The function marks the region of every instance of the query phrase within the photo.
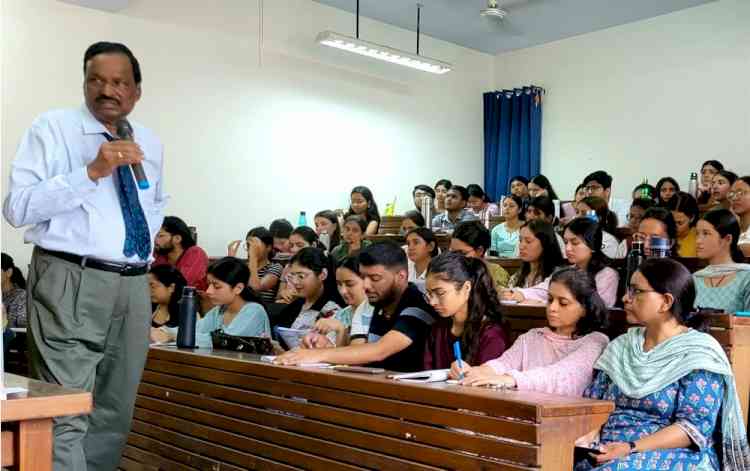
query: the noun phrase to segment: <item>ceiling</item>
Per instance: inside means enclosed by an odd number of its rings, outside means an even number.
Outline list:
[[[421,32],[432,37],[491,54],[495,54],[542,44],[586,33],[653,17],[711,2],[716,0],[499,0],[500,6],[506,5],[510,15],[500,22],[497,18],[481,17],[479,11],[487,6],[487,0],[360,0],[360,15],[412,31],[416,31],[416,2],[423,4],[421,15]],[[320,3],[352,12],[356,12],[356,0],[314,0]],[[366,31],[360,30],[360,36],[366,40]],[[345,35],[353,32],[339,31]]]

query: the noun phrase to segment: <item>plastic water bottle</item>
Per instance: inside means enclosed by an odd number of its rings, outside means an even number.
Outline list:
[[[688,193],[692,196],[696,198],[698,198],[698,180],[697,173],[693,171],[690,175],[689,182]]]
[[[304,211],[300,211],[299,217],[298,220],[298,227],[305,226],[307,226],[306,216],[306,212]]]
[[[586,212],[586,217],[592,221],[598,223],[599,221],[598,215],[597,215],[595,210],[590,210]]]
[[[176,341],[178,348],[196,348],[196,343],[195,334],[197,318],[197,305],[195,295],[196,288],[189,286],[184,287],[182,297],[178,303],[179,309],[179,320],[177,337]]]
[[[666,238],[656,237],[650,237],[649,242],[649,258],[665,258],[669,256],[670,248],[670,240]]]

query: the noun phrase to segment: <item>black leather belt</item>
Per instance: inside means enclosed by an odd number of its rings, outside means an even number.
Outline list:
[[[149,269],[149,264],[131,264],[105,261],[64,252],[54,251],[39,248],[43,254],[52,256],[80,266],[83,268],[87,268],[120,274],[122,276],[139,276],[147,273]]]

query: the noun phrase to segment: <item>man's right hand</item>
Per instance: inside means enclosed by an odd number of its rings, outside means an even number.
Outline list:
[[[119,140],[103,143],[99,150],[96,159],[87,166],[88,177],[95,182],[112,174],[115,168],[124,165],[129,165],[142,162],[145,157],[139,145],[136,142]]]

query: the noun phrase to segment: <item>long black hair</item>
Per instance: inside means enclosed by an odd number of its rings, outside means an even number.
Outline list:
[[[21,289],[26,289],[26,281],[22,273],[19,268],[15,266],[13,258],[9,255],[3,252],[1,254],[1,268],[4,273],[11,268],[12,272],[10,280],[12,284]]]
[[[587,196],[580,201],[595,211],[600,224],[603,230],[613,234],[616,230],[618,223],[617,217],[615,213],[609,210],[608,203],[604,198],[592,196]]]
[[[407,211],[404,215],[404,219],[408,219],[412,221],[419,227],[425,227],[425,220],[423,216],[420,212],[415,210],[410,210],[412,211]]]
[[[730,253],[731,257],[734,262],[740,263],[744,262],[744,255],[738,246],[738,242],[741,231],[738,219],[730,210],[724,209],[715,209],[705,214],[701,219],[711,224],[718,233],[722,239],[728,235],[731,235]]]
[[[330,247],[333,248],[340,244],[341,240],[341,229],[339,226],[339,222],[338,217],[334,211],[328,210],[324,210],[315,214],[314,218],[324,218],[328,220],[337,227],[336,228],[333,234],[329,234],[330,238]]]
[[[545,218],[550,218],[550,222],[555,223],[555,208],[553,199],[546,196],[539,196],[530,199],[526,208],[527,213],[532,207],[544,214]]]
[[[552,200],[559,200],[559,199],[551,184],[551,183],[547,177],[541,174],[539,174],[531,179],[528,183],[533,183],[543,189],[547,191],[547,196]]]
[[[680,212],[686,215],[690,220],[689,226],[694,227],[697,222],[699,214],[699,208],[696,199],[688,193],[681,191],[674,195],[667,205],[669,210],[675,212]]]
[[[681,324],[702,331],[706,331],[708,326],[707,317],[693,310],[696,294],[693,277],[689,270],[679,262],[668,258],[654,258],[643,261],[638,270],[644,277],[652,288],[660,294],[671,294],[674,300],[671,310],[673,317]]]
[[[527,228],[531,231],[535,238],[539,240],[542,248],[542,253],[539,260],[541,271],[540,275],[542,280],[550,276],[555,270],[564,265],[564,261],[557,238],[556,234],[552,225],[546,221],[542,220],[532,220],[524,224],[521,229]],[[523,284],[531,271],[531,263],[524,261],[521,266],[519,276],[519,282]]]
[[[370,189],[364,186],[356,186],[351,190],[350,195],[357,193],[361,195],[369,205],[365,214],[365,218],[367,223],[374,220],[380,223],[380,217],[378,207],[373,195]],[[344,218],[355,214],[350,206]]]
[[[259,304],[263,306],[265,305],[262,299],[252,288],[249,284],[250,272],[247,264],[243,261],[234,257],[224,257],[212,263],[208,266],[207,273],[219,280],[233,287],[240,283],[244,286],[239,295],[245,301]]]
[[[340,296],[337,289],[335,271],[336,267],[334,261],[326,255],[322,249],[313,247],[306,247],[293,256],[289,263],[289,266],[297,264],[310,270],[318,276],[325,270],[327,274],[326,278],[323,282],[323,296],[325,299],[332,300],[341,306],[343,301]]]
[[[559,283],[564,285],[581,305],[584,310],[584,315],[577,323],[573,335],[574,338],[583,336],[596,331],[602,332],[606,329],[608,321],[608,309],[598,293],[594,277],[587,272],[573,266],[558,269],[553,273],[550,280],[550,285],[553,283]]]
[[[678,182],[674,178],[670,177],[662,177],[657,183],[655,189],[655,195],[658,206],[668,207],[668,201],[662,200],[661,195],[661,190],[662,186],[666,183],[671,183],[675,189],[675,193],[672,197],[672,201],[680,191],[680,186]]]
[[[493,280],[484,261],[480,259],[466,257],[459,253],[451,252],[446,252],[432,259],[428,267],[427,276],[432,276],[443,281],[454,283],[457,289],[461,288],[467,281],[471,283],[471,291],[468,301],[468,315],[465,327],[460,339],[462,350],[468,363],[472,363],[473,356],[477,353],[482,329],[488,324],[503,325],[502,310]]]
[[[473,197],[480,198],[484,202],[489,202],[490,200],[480,185],[472,183],[467,186],[466,189],[469,197]]]
[[[153,275],[159,283],[168,288],[174,284],[174,289],[170,297],[168,305],[169,321],[165,324],[171,327],[176,327],[179,319],[179,307],[178,303],[182,296],[184,287],[188,285],[187,281],[178,269],[168,264],[164,264],[151,267],[149,273]]]
[[[611,261],[602,251],[602,228],[600,224],[585,217],[580,217],[572,220],[565,226],[565,230],[568,230],[581,239],[592,252],[591,258],[587,266],[587,272],[592,276],[596,276],[597,273],[609,265]]]
[[[525,208],[524,200],[520,197],[514,194],[509,194],[505,196],[506,199],[510,199],[514,201],[518,207],[518,219],[522,221],[525,220]],[[502,205],[502,201],[499,203]]]

